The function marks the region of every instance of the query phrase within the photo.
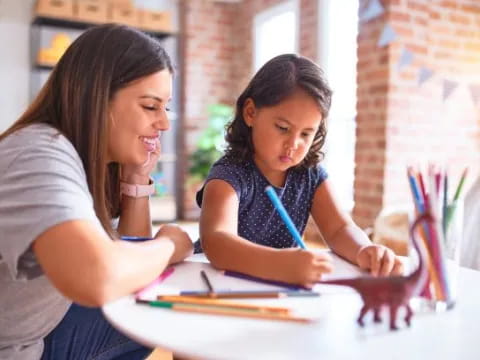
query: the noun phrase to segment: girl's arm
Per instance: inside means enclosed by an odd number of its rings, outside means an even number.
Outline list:
[[[302,284],[309,286],[320,279],[321,274],[331,269],[328,257],[322,254],[318,254],[294,248],[290,249],[277,249],[253,243],[237,235],[238,215],[239,204],[237,195],[232,187],[225,181],[216,179],[208,182],[204,190],[200,223],[200,236],[205,253],[213,266],[217,268],[233,270],[262,278]]]
[[[337,254],[363,269],[368,269],[374,276],[379,275],[386,276],[390,274],[399,274],[403,273],[403,266],[401,260],[389,249],[384,246],[371,243],[367,236],[353,221],[346,213],[342,211],[334,197],[328,180],[325,180],[317,189],[314,196],[311,213],[325,240],[332,250]]]
[[[337,254],[351,262],[357,264],[356,256],[359,250],[363,247],[372,244],[366,235],[340,207],[334,196],[328,179],[325,179],[315,191],[312,207],[311,214],[321,233],[330,248]]]
[[[167,266],[171,258],[177,259],[187,255],[188,244],[179,237],[159,234],[157,239],[140,243],[132,243],[124,241],[113,241],[90,222],[85,220],[74,220],[65,222],[50,228],[34,240],[33,249],[43,270],[58,290],[75,302],[88,306],[100,306],[107,302],[124,295],[134,292],[154,280]]]

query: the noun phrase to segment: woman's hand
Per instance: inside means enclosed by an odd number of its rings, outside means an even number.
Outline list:
[[[281,250],[285,257],[281,262],[281,266],[284,270],[282,273],[282,281],[294,284],[298,284],[311,289],[316,283],[320,282],[323,274],[331,272],[333,268],[331,256],[322,252],[314,252],[295,248]]]
[[[175,246],[174,252],[170,259],[169,263],[171,264],[179,262],[183,260],[189,256],[193,253],[193,246],[192,241],[188,233],[184,231],[181,227],[175,224],[164,224],[159,230],[156,234],[154,238],[158,238],[162,237],[167,238],[173,242]]]
[[[141,165],[122,165],[121,172],[121,180],[130,184],[141,184],[145,185],[149,183],[149,178],[150,174],[155,167],[158,161],[161,151],[161,146],[159,138],[157,138],[155,144],[156,142],[155,150],[148,153],[147,159],[145,163]]]
[[[402,275],[404,271],[403,264],[398,256],[396,256],[392,250],[382,245],[371,244],[363,247],[358,251],[356,259],[359,267],[370,271],[373,276]]]

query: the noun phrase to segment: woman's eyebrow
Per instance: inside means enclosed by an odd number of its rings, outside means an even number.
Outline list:
[[[140,96],[141,99],[146,98],[154,99],[155,100],[159,102],[163,102],[163,100],[159,97],[155,95],[151,94],[148,94]]]

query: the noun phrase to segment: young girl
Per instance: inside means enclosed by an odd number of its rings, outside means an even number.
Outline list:
[[[295,242],[265,193],[265,186],[272,185],[301,234],[304,230],[310,213],[327,243],[335,253],[364,269],[369,269],[374,276],[401,272],[401,262],[392,251],[383,246],[372,244],[367,237],[340,208],[333,196],[326,172],[319,164],[323,155],[321,151],[326,135],[326,122],[331,100],[331,92],[324,80],[320,68],[310,60],[293,54],[274,57],[261,68],[238,99],[235,117],[227,130],[226,138],[228,147],[225,155],[213,165],[204,187],[197,196],[201,208],[200,229],[201,246],[212,265],[218,268],[237,271],[262,278],[282,281],[310,287],[321,280],[322,274],[331,270],[331,260],[326,254],[295,248]]]
[[[178,227],[171,225],[163,226],[151,241],[132,243],[119,240],[122,235],[152,237],[148,198],[153,186],[149,176],[160,154],[159,134],[170,127],[166,112],[172,91],[172,65],[168,56],[157,41],[136,30],[124,26],[106,25],[86,30],[66,51],[38,96],[22,117],[0,136],[0,359],[144,359],[151,351],[120,334],[107,323],[98,307],[107,302],[140,289],[158,276],[168,264],[180,261],[191,253],[192,244],[187,234]],[[118,218],[118,227],[112,227],[112,219]]]

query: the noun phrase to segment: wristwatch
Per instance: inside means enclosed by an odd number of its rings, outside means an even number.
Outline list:
[[[143,197],[147,197],[155,193],[154,181],[151,178],[148,185],[132,184],[127,183],[123,182],[120,182],[120,193],[127,196],[137,198]]]

